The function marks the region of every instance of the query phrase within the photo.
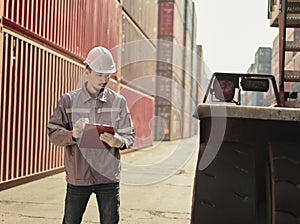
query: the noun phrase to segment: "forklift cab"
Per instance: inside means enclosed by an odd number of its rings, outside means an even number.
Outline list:
[[[269,75],[214,73],[208,86],[203,102],[198,105],[193,116],[199,120],[199,148],[197,166],[195,170],[191,218],[191,224],[232,223],[270,224],[279,223],[299,223],[299,203],[300,197],[298,183],[300,183],[299,170],[300,153],[299,149],[300,141],[299,135],[300,125],[299,108],[293,108],[242,105],[240,96],[248,91],[264,92],[271,91],[271,83],[274,93],[270,96],[272,101],[276,98],[277,105],[281,106],[274,76]]]
[[[258,74],[250,74],[228,73],[214,73],[210,81],[205,95],[203,101],[204,104],[209,98],[211,103],[223,103],[221,102],[229,103],[233,103],[237,105],[241,105],[241,93],[246,91],[263,92],[268,92],[270,88],[270,82],[272,85],[276,100],[277,105],[280,105],[279,96],[276,84],[275,79],[272,75]]]

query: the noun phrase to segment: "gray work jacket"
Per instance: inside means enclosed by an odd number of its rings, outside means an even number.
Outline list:
[[[119,149],[115,148],[104,149],[86,148],[79,147],[78,141],[74,141],[72,137],[72,132],[73,126],[78,119],[83,118],[89,118],[89,123],[95,123],[113,126],[117,134],[121,136],[126,149],[134,144],[135,135],[129,110],[125,98],[121,95],[107,88],[96,98],[91,96],[87,90],[85,83],[83,88],[64,94],[61,98],[48,123],[48,134],[51,142],[56,145],[61,146],[65,146],[65,157],[64,157],[66,176],[66,181],[72,185],[81,186],[119,182],[120,174],[120,154]]]

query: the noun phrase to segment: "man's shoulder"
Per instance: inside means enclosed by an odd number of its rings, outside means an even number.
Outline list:
[[[80,88],[78,89],[72,90],[63,94],[61,97],[61,100],[66,101],[72,101],[73,99],[78,97],[82,92],[82,88]]]
[[[65,95],[72,98],[73,97],[78,95],[82,92],[82,88],[77,88],[79,89],[72,90],[64,94]]]
[[[125,99],[125,97],[121,94],[109,88],[106,88],[107,94],[112,97],[114,98],[118,98]]]
[[[80,93],[83,89],[84,88],[77,88],[79,89],[75,89],[68,92],[68,94],[70,94],[71,95]]]

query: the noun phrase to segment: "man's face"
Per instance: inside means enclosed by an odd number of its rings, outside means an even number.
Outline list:
[[[101,90],[104,89],[108,82],[110,78],[111,74],[105,74],[95,73],[97,72],[90,70],[92,71],[88,71],[88,81],[87,86],[88,90],[92,93],[97,93]]]

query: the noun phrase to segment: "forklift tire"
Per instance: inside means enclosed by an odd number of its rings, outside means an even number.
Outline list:
[[[271,198],[270,175],[269,167],[267,162],[268,158],[266,153],[265,160],[259,162],[264,174],[258,180],[257,173],[257,163],[256,158],[260,157],[256,153],[254,147],[250,145],[234,142],[222,142],[217,155],[210,165],[203,170],[197,170],[195,182],[192,217],[191,224],[219,224],[223,223],[240,224],[270,224],[270,218],[268,218],[271,210]],[[206,144],[201,144],[200,150],[205,148]]]
[[[273,171],[274,185],[274,196],[275,206],[274,210],[275,216],[275,224],[300,224],[300,208],[299,204],[300,200],[300,154],[299,145],[291,143],[290,144],[282,143],[271,144],[272,154]]]

